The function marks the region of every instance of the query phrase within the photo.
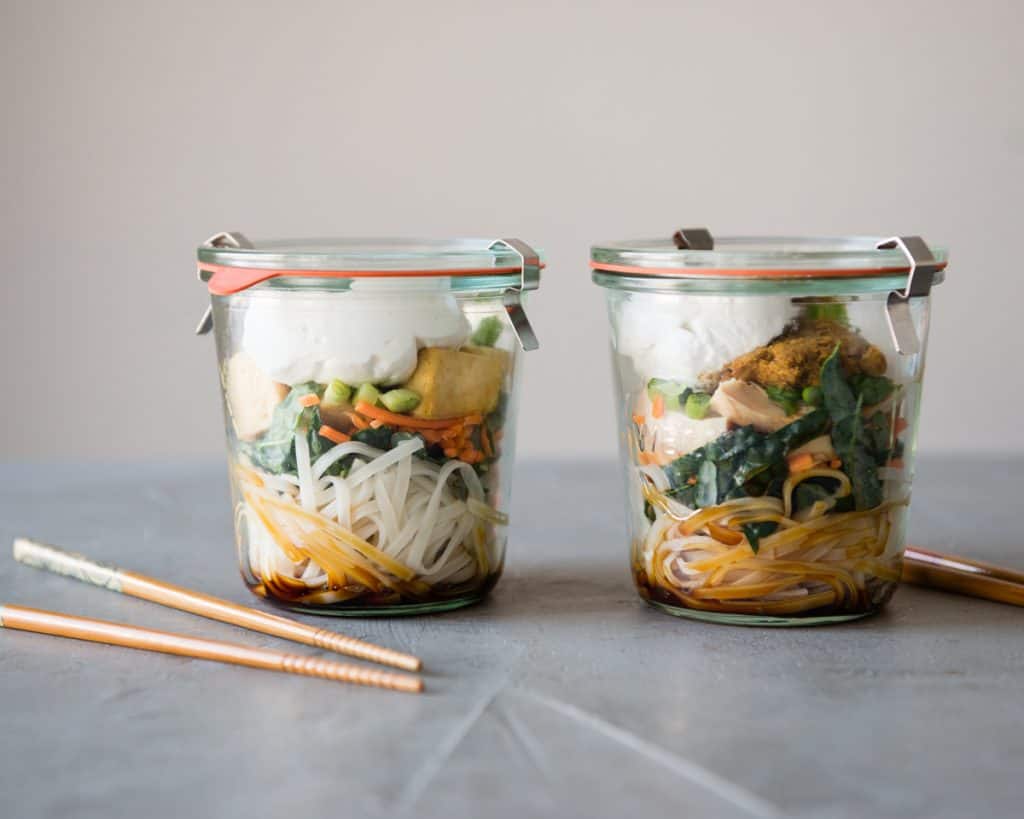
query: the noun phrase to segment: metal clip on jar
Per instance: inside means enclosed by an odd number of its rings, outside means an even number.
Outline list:
[[[542,264],[537,253],[520,240],[294,240],[251,242],[239,233],[218,233],[197,249],[199,275],[211,293],[211,305],[196,332],[214,331],[224,400],[238,556],[243,576],[252,592],[294,609],[338,615],[408,614],[453,609],[479,601],[498,581],[504,560],[520,354],[538,345],[523,304],[525,293],[538,287]]]
[[[942,282],[947,254],[931,250],[920,237],[720,238],[699,227],[678,231],[671,239],[608,243],[592,247],[593,279],[607,289],[631,544],[631,567],[639,593],[653,605],[673,614],[718,622],[771,625],[798,625],[848,620],[874,612],[889,600],[899,581],[906,531],[932,285]]]

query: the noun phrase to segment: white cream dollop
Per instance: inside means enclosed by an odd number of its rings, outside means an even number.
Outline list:
[[[697,385],[702,374],[713,373],[738,356],[765,344],[781,333],[797,312],[790,299],[784,296],[729,297],[695,295],[631,294],[622,304],[618,323],[617,352],[632,359],[635,369],[644,379],[654,377],[675,380],[689,386]]]
[[[437,289],[410,290],[404,283],[381,280],[354,283],[351,292],[332,294],[287,291],[254,293],[249,300],[244,319],[242,347],[271,379],[290,385],[308,381],[327,383],[336,378],[348,384],[370,383],[387,386],[404,382],[416,368],[418,349],[429,346],[458,346],[466,342],[471,329],[455,298],[438,283]]]

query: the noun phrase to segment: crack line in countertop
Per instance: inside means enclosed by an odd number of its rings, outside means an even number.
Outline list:
[[[498,695],[510,682],[511,676],[507,675],[488,688],[485,693],[467,713],[465,717],[439,744],[436,754],[425,761],[411,776],[399,796],[395,812],[401,814],[411,809],[430,784],[442,770],[445,764]]]
[[[518,717],[509,710],[507,702],[498,703],[498,711],[502,723],[507,729],[526,758],[540,775],[549,788],[553,783],[549,771],[550,766],[543,748],[534,735]]]
[[[665,749],[572,704],[532,691],[520,689],[511,693],[533,700],[550,708],[569,718],[589,726],[605,736],[648,758],[675,773],[712,792],[733,805],[760,817],[777,817],[782,816],[778,808],[742,787],[724,778],[695,762]]]

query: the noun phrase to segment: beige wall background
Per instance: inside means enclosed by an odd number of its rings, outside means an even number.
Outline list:
[[[917,233],[953,249],[949,281],[936,291],[921,446],[930,451],[1024,452],[1020,327],[1024,289],[1019,263],[1024,162],[1024,7],[1018,2],[718,2],[696,3],[265,2],[0,2],[3,145],[0,455],[7,457],[220,456],[222,432],[212,341],[190,335],[207,299],[194,276],[194,247],[215,230],[240,230],[254,237],[337,234],[518,235],[546,250],[550,268],[531,309],[543,346],[527,360],[519,451],[526,456],[610,456],[614,443],[603,294],[589,282],[588,247],[593,240],[668,233],[685,222],[727,233]]]

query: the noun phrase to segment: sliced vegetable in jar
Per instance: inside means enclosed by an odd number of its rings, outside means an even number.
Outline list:
[[[802,398],[801,392],[795,389],[786,388],[768,385],[764,387],[765,391],[771,400],[780,406],[787,415],[794,415],[797,411]]]
[[[353,403],[357,404],[362,402],[372,406],[379,404],[380,394],[374,385],[365,382],[358,387],[353,398]]]
[[[470,338],[470,343],[475,346],[486,347],[493,347],[498,340],[503,330],[501,319],[496,316],[487,316],[480,321]]]
[[[347,385],[339,379],[334,379],[328,385],[325,390],[322,399],[323,404],[327,405],[336,406],[348,405],[352,396],[352,388]]]
[[[705,418],[708,414],[712,395],[701,392],[692,392],[686,397],[685,404],[685,414],[692,419],[699,420]]]
[[[393,412],[400,413],[412,412],[421,402],[421,396],[413,390],[405,388],[398,388],[382,393],[379,399],[381,404],[387,409]]]
[[[820,406],[823,400],[823,394],[821,388],[817,386],[811,386],[803,389],[801,395],[803,402],[811,406]]]
[[[676,411],[680,411],[684,409],[686,401],[692,390],[678,382],[664,379],[653,378],[648,381],[647,390],[648,397],[652,403],[656,401],[661,401],[665,409]]]

